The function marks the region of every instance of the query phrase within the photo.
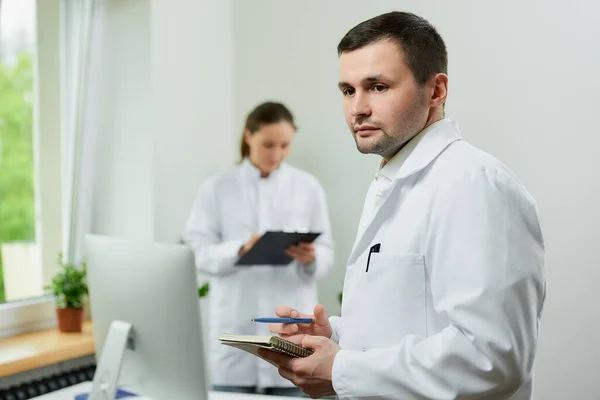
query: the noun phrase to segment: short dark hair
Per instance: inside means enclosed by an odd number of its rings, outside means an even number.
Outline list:
[[[447,52],[445,44],[441,36],[431,24],[423,18],[411,13],[394,11],[380,15],[360,23],[349,31],[342,39],[337,48],[338,56],[345,52],[353,51],[382,40],[391,40],[398,43],[404,55],[407,65],[411,70],[417,84],[422,85],[435,74],[440,73],[447,74]]]
[[[240,146],[240,154],[242,160],[250,155],[250,149],[245,140],[244,132],[247,130],[252,134],[259,130],[264,125],[286,121],[288,122],[296,129],[293,116],[289,109],[283,104],[276,102],[265,102],[255,107],[248,115],[246,119],[244,131],[242,135]]]

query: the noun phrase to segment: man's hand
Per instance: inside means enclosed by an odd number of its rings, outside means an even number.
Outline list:
[[[242,256],[247,253],[262,236],[262,234],[253,234],[249,240],[240,248],[238,252],[238,256]]]
[[[313,322],[310,324],[270,324],[268,329],[273,333],[278,334],[285,339],[301,345],[305,335],[318,336],[322,336],[328,339],[332,336],[332,328],[329,322],[327,314],[323,305],[319,304],[314,307],[314,315],[303,314],[285,305],[281,305],[275,310],[275,314],[279,317],[306,318],[312,318]]]
[[[315,259],[315,247],[313,243],[300,243],[297,245],[292,245],[286,249],[286,254],[302,264],[311,264]]]
[[[322,336],[313,336],[305,335],[301,343],[303,347],[313,350],[313,354],[308,357],[302,358],[295,358],[269,350],[263,349],[258,350],[259,355],[270,360],[279,366],[279,374],[290,381],[308,395],[313,398],[335,395],[332,382],[332,370],[335,357],[337,353],[341,348],[334,342]]]

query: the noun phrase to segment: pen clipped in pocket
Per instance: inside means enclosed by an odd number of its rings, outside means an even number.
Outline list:
[[[368,272],[370,264],[371,256],[374,253],[380,253],[381,243],[379,243],[374,245],[370,248],[367,261],[366,270],[365,272]]]

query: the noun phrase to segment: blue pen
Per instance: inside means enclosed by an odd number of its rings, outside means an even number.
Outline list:
[[[265,323],[274,323],[295,324],[309,324],[313,322],[313,319],[309,318],[256,318],[254,319],[250,320],[254,322]]]

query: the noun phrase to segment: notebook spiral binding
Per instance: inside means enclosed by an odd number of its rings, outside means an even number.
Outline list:
[[[294,343],[284,339],[278,337],[274,337],[276,344],[277,349],[282,352],[288,355],[295,357],[307,357],[311,355],[313,351],[302,347]]]

